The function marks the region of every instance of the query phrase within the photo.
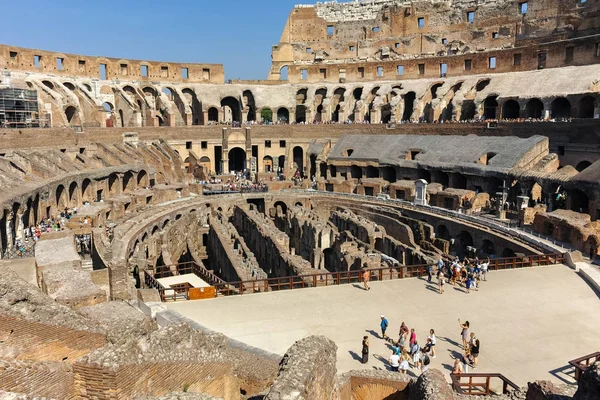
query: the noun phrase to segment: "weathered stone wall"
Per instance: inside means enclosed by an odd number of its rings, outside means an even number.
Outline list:
[[[74,375],[75,394],[84,398],[94,398],[100,400],[129,399],[142,395],[156,396],[179,391],[186,391],[198,393],[205,393],[226,400],[236,400],[240,399],[238,382],[233,375],[231,364],[199,363],[147,363],[125,366],[114,369],[79,363],[75,364],[73,369]]]
[[[311,336],[295,343],[287,352],[280,364],[280,371],[278,376],[264,400],[283,400],[293,398],[299,400],[324,399],[332,398],[334,393],[336,372],[336,355],[337,347],[334,342],[322,336]]]
[[[2,360],[0,363],[0,386],[3,392],[7,392],[22,393],[32,397],[54,399],[70,399],[74,392],[72,366],[66,362],[40,362],[18,361],[6,361]]]
[[[281,67],[288,66],[288,81],[301,82],[300,69],[308,69],[307,81],[326,80],[354,81],[379,79],[386,77],[412,78],[423,75],[437,77],[443,74],[483,72],[490,70],[489,57],[496,57],[498,61],[494,68],[500,72],[538,69],[537,51],[547,52],[548,56],[542,66],[549,67],[594,63],[592,44],[587,35],[598,33],[597,16],[591,16],[574,1],[565,3],[555,0],[527,4],[527,12],[521,13],[518,1],[505,1],[477,4],[476,8],[469,2],[444,3],[425,1],[406,2],[400,1],[325,3],[297,6],[290,13],[279,44],[273,47],[270,79],[279,79]],[[575,47],[572,57],[565,57],[565,47]],[[578,19],[581,24],[573,30],[572,18]],[[513,57],[516,52],[523,57],[517,63]],[[473,61],[467,69],[464,64],[465,58]],[[419,72],[416,64],[424,64],[425,68]],[[401,73],[396,69],[397,64],[405,67]],[[439,68],[442,62],[448,66],[444,71]],[[556,25],[548,23],[548,18],[554,18]],[[383,71],[376,70],[383,65]]]
[[[44,323],[35,322],[0,314],[0,331],[4,333],[2,350],[0,357],[5,360],[50,361],[66,361],[73,362],[77,359],[105,345],[106,341],[106,334],[97,333]]]
[[[253,251],[262,269],[271,277],[278,277],[293,276],[313,273],[315,271],[311,267],[309,262],[298,256],[290,254],[289,249],[289,237],[284,233],[278,230],[270,219],[254,210],[246,210],[236,206],[233,213],[232,222],[240,234],[246,238],[248,247]]]

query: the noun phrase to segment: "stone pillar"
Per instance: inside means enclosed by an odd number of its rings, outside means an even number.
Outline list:
[[[203,125],[207,125],[209,121],[208,112],[208,110],[204,110],[202,111],[203,119]]]
[[[427,185],[428,185],[427,181],[423,179],[420,179],[415,181],[416,191],[415,199],[414,201],[416,205],[428,205],[427,200]]]
[[[293,108],[289,111],[289,119],[288,123],[295,123],[296,121],[296,110],[297,109]]]
[[[596,119],[600,119],[600,107],[595,107],[594,109],[594,113],[592,114],[594,114],[593,118]]]
[[[544,108],[546,109],[543,110],[542,116],[543,114],[543,118],[547,120],[551,118],[551,111],[552,110]]]

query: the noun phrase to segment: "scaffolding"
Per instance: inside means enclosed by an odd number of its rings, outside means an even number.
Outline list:
[[[37,91],[24,89],[10,88],[0,89],[0,127],[5,128],[30,128],[45,127],[48,122],[44,119],[40,119],[39,114]]]

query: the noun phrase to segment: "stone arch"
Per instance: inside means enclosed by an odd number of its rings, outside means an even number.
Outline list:
[[[497,96],[495,95],[489,95],[484,101],[484,118],[487,119],[496,119],[497,110],[498,106]]]
[[[395,168],[390,166],[386,166],[386,167],[381,168],[381,175],[383,179],[391,183],[395,182],[397,180],[397,176]]]
[[[478,92],[483,90],[490,84],[490,80],[489,78],[485,78],[478,81],[475,87]]]
[[[472,120],[475,118],[476,112],[476,106],[474,101],[472,100],[464,100],[461,107],[460,121],[465,121]]]
[[[293,161],[296,165],[297,167],[297,171],[301,174],[299,175],[304,176],[304,152],[303,148],[299,146],[295,146],[293,149]]]
[[[375,167],[371,166],[367,166],[365,173],[366,174],[366,178],[379,178],[379,170]]]
[[[145,170],[141,170],[138,172],[137,179],[137,185],[140,186],[147,186],[149,178],[147,173]]]
[[[414,91],[410,91],[404,95],[404,112],[402,118],[403,121],[410,121],[412,117],[414,108],[414,103],[416,99],[416,94]]]
[[[578,212],[587,213],[589,208],[589,199],[586,193],[580,189],[576,189],[568,193],[570,200],[571,210]]]
[[[289,72],[289,66],[285,65],[281,67],[279,71],[279,80],[287,81],[288,80]]]
[[[552,101],[550,106],[551,110],[551,118],[555,119],[556,118],[567,118],[571,117],[571,105],[569,101],[564,97],[558,97]]]
[[[82,198],[82,202],[89,202],[93,201],[94,196],[92,192],[93,192],[92,183],[90,179],[87,178],[82,181],[81,190]]]
[[[486,239],[482,241],[481,250],[482,253],[488,255],[488,256],[491,255],[495,254],[495,248],[493,242],[487,239]]]
[[[282,201],[278,201],[274,203],[274,207],[277,212],[278,216],[279,214],[279,209],[281,209],[282,214],[280,215],[286,215],[287,213],[288,208],[286,203]]]
[[[79,118],[79,113],[77,108],[73,106],[67,106],[65,110],[65,115],[68,123],[71,124],[75,124],[78,122]]]
[[[467,247],[473,247],[474,243],[472,235],[467,231],[461,231],[458,235],[456,239],[456,250],[463,253],[467,253]]]
[[[577,164],[576,169],[577,171],[581,172],[593,164],[585,159]]]
[[[157,91],[155,88],[148,86],[147,86],[142,89],[142,91],[145,96],[154,98],[157,97]]]
[[[307,109],[306,106],[302,105],[297,105],[296,108],[296,123],[305,123],[306,121],[306,113]]]
[[[185,98],[189,104],[189,107],[192,114],[192,125],[200,125],[204,122],[203,119],[202,106],[194,90],[190,88],[182,88],[182,93]]]
[[[129,85],[127,85],[123,87],[122,90],[129,95],[134,96],[137,94],[136,90],[131,86]]]
[[[75,91],[76,88],[74,84],[70,82],[64,82],[63,85],[68,89],[72,91]]]
[[[579,102],[578,111],[578,118],[594,118],[594,114],[596,106],[596,100],[591,96],[588,95],[581,98]]]
[[[114,194],[118,193],[118,188],[119,178],[117,174],[113,173],[109,175],[108,180],[108,191],[110,194]]]
[[[122,190],[123,192],[128,191],[133,191],[134,189],[135,184],[134,177],[133,173],[131,171],[127,171],[123,176],[122,183]]]
[[[68,207],[68,203],[67,192],[65,189],[64,185],[61,184],[56,187],[55,195],[57,210],[63,210],[63,209]]]
[[[317,122],[321,122],[323,120],[324,102],[327,96],[327,88],[322,87],[315,90],[314,104],[314,108],[316,112],[313,119]]]
[[[218,109],[215,107],[210,107],[208,110],[208,121],[211,122],[219,122],[219,116]]]
[[[78,185],[76,181],[73,181],[69,186],[68,194],[69,200],[69,207],[77,207],[79,204],[79,198]]]
[[[525,110],[525,114],[526,118],[541,119],[543,115],[544,105],[540,99],[536,98],[531,98],[526,104]]]
[[[448,229],[445,225],[441,224],[439,225],[438,226],[436,232],[436,237],[440,239],[448,240],[448,242],[451,238],[451,235]]]
[[[231,96],[227,96],[221,100],[221,107],[225,108],[228,107],[231,111],[232,118],[232,122],[242,122],[241,110],[241,106],[238,100]]]
[[[502,106],[502,119],[518,119],[520,116],[520,107],[519,103],[515,100],[510,99],[504,102]]]
[[[266,107],[263,107],[260,111],[261,118],[263,122],[265,122],[269,123],[273,122],[273,112],[270,108]]]
[[[170,101],[174,101],[174,96],[175,90],[169,87],[164,87],[161,91]]]
[[[263,171],[267,173],[275,172],[273,170],[273,158],[270,156],[266,156],[264,157],[263,158]]]
[[[228,154],[229,166],[229,171],[243,171],[246,167],[246,151],[239,147],[235,147],[230,150]]]
[[[54,90],[55,87],[53,83],[47,80],[43,80],[42,83],[45,86],[51,90]]]
[[[246,120],[249,121],[255,121],[256,119],[256,107],[254,97],[252,91],[246,89],[243,93],[244,104],[245,104],[244,110],[247,114],[247,116]]]
[[[280,107],[277,111],[277,122],[280,123],[289,123],[289,111],[288,109],[284,107]]]

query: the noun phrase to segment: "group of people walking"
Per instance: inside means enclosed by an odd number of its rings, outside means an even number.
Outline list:
[[[381,338],[386,341],[391,349],[391,354],[388,360],[391,370],[407,374],[409,369],[415,369],[419,371],[424,372],[429,369],[432,359],[436,359],[436,352],[435,347],[437,343],[437,338],[434,329],[430,329],[426,340],[419,343],[414,327],[409,329],[405,322],[401,323],[399,331],[399,337],[396,342],[388,336],[387,333],[389,326],[389,322],[385,316],[381,314],[380,319]],[[458,321],[461,328],[461,336],[464,353],[461,358],[456,358],[454,364],[452,373],[458,374],[463,373],[467,373],[469,367],[473,368],[477,368],[480,348],[479,340],[472,331],[470,333],[470,324],[468,320],[463,323],[460,319]],[[370,344],[368,336],[364,336],[362,342],[362,355],[361,362],[365,364],[369,361]]]
[[[420,345],[414,328],[409,329],[405,322],[401,323],[397,342],[387,336],[387,331],[389,323],[385,316],[381,314],[380,321],[380,326],[382,334],[382,338],[391,346],[392,353],[388,360],[392,370],[401,372],[406,374],[410,368],[416,369],[423,372],[428,369],[432,359],[436,357],[435,347],[437,340],[434,329],[430,329],[429,334],[424,345]],[[367,364],[369,356],[369,337],[364,335],[362,345],[362,363]]]
[[[447,282],[453,285],[464,286],[468,295],[471,290],[478,290],[480,281],[487,281],[488,272],[490,261],[489,257],[485,262],[481,262],[478,258],[472,260],[465,257],[462,262],[457,258],[451,262],[445,262],[440,258],[437,263],[437,271],[436,275],[438,280],[438,289],[440,294],[444,294],[444,287]],[[428,265],[428,282],[432,282],[434,267],[433,265]]]

